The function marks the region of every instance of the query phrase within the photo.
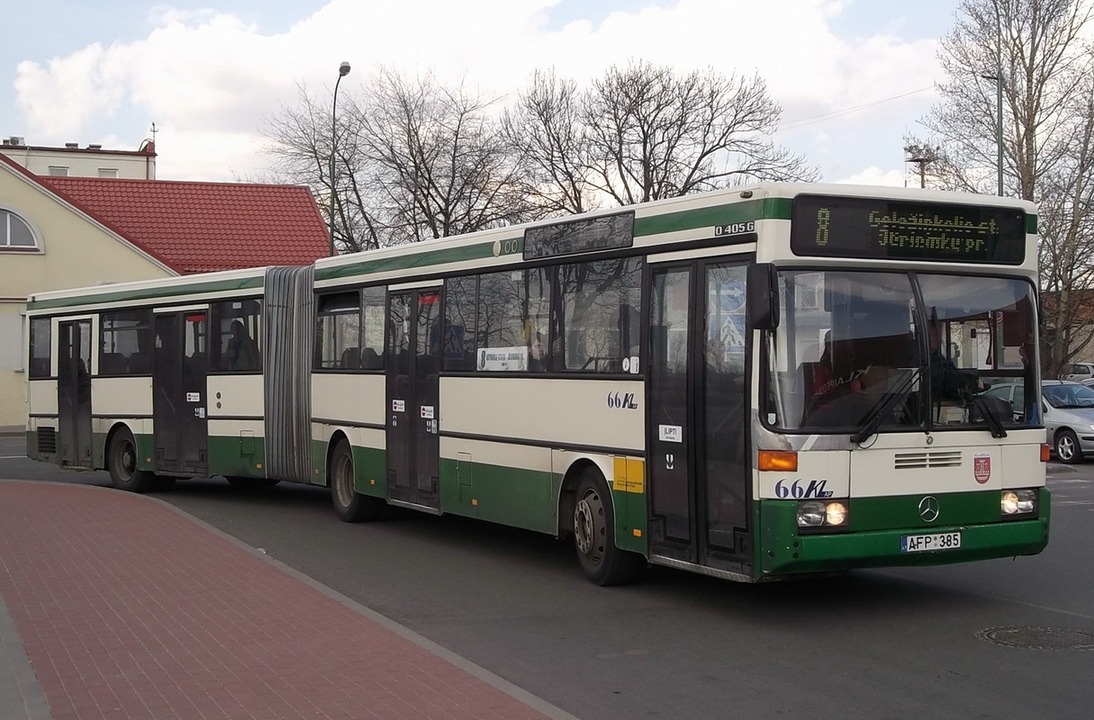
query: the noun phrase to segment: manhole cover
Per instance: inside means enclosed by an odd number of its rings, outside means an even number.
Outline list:
[[[1048,628],[1025,626],[1003,626],[977,631],[977,637],[999,645],[1018,648],[1040,650],[1094,650],[1094,632],[1062,628]]]

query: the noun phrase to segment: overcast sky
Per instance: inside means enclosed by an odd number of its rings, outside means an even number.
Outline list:
[[[0,52],[0,136],[22,135],[29,145],[100,144],[108,148],[136,150],[155,122],[159,178],[215,181],[245,179],[268,164],[260,131],[266,120],[297,101],[297,86],[329,95],[343,59],[354,67],[338,90],[367,103],[366,79],[381,64],[410,75],[426,72],[500,96],[525,88],[534,69],[554,67],[559,74],[582,82],[637,57],[685,71],[709,66],[725,74],[759,75],[784,111],[777,141],[819,168],[824,181],[905,185],[904,135],[924,133],[918,122],[938,99],[933,87],[941,78],[936,57],[937,42],[952,28],[958,0],[236,0],[155,4],[132,0],[36,0],[31,19],[10,17]]]

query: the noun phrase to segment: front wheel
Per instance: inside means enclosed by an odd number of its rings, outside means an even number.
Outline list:
[[[125,429],[120,429],[111,439],[109,449],[109,471],[113,485],[119,489],[133,492],[142,493],[152,490],[156,484],[156,477],[153,473],[138,469],[138,455],[135,441],[131,433]]]
[[[1057,435],[1055,441],[1055,451],[1058,458],[1061,462],[1072,464],[1081,462],[1083,459],[1083,454],[1080,448],[1078,439],[1074,432],[1069,429],[1063,429]]]
[[[331,459],[329,478],[332,502],[338,516],[345,522],[354,522],[371,521],[378,518],[386,505],[383,499],[358,493],[355,488],[355,475],[352,454],[348,441],[342,439],[337,445]]]
[[[578,485],[574,512],[573,531],[579,564],[589,579],[597,585],[605,586],[627,584],[634,581],[646,567],[645,558],[637,554],[619,549],[614,543],[614,511],[606,482],[597,470],[590,468],[584,471]]]

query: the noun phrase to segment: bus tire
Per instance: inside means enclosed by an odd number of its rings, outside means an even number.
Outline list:
[[[138,470],[138,454],[134,438],[128,429],[119,429],[111,439],[109,449],[109,471],[113,485],[119,489],[139,493],[145,493],[155,488],[157,479],[153,472]]]
[[[606,586],[627,584],[634,581],[646,567],[645,558],[638,554],[619,549],[614,542],[614,511],[607,484],[599,471],[594,468],[586,468],[579,479],[574,505],[573,535],[579,563],[586,576],[597,585]]]
[[[1072,464],[1081,463],[1084,458],[1077,436],[1072,430],[1065,428],[1057,433],[1054,444],[1054,449],[1058,459],[1063,463]]]
[[[355,488],[355,475],[352,454],[349,443],[344,438],[338,442],[331,457],[329,482],[332,502],[336,512],[341,520],[351,523],[377,520],[387,503],[380,498],[359,494]]]

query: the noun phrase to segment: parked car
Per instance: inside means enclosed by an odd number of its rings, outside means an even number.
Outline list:
[[[1066,463],[1081,463],[1087,453],[1094,454],[1094,388],[1087,384],[1067,381],[1045,380],[1042,384],[1042,419],[1046,429],[1046,440],[1060,461]],[[1015,419],[1020,419],[1023,413],[1024,383],[998,383],[983,394],[1010,403]]]
[[[1059,376],[1061,380],[1078,381],[1082,381],[1090,379],[1094,379],[1094,363],[1079,362],[1065,365],[1062,367]]]

